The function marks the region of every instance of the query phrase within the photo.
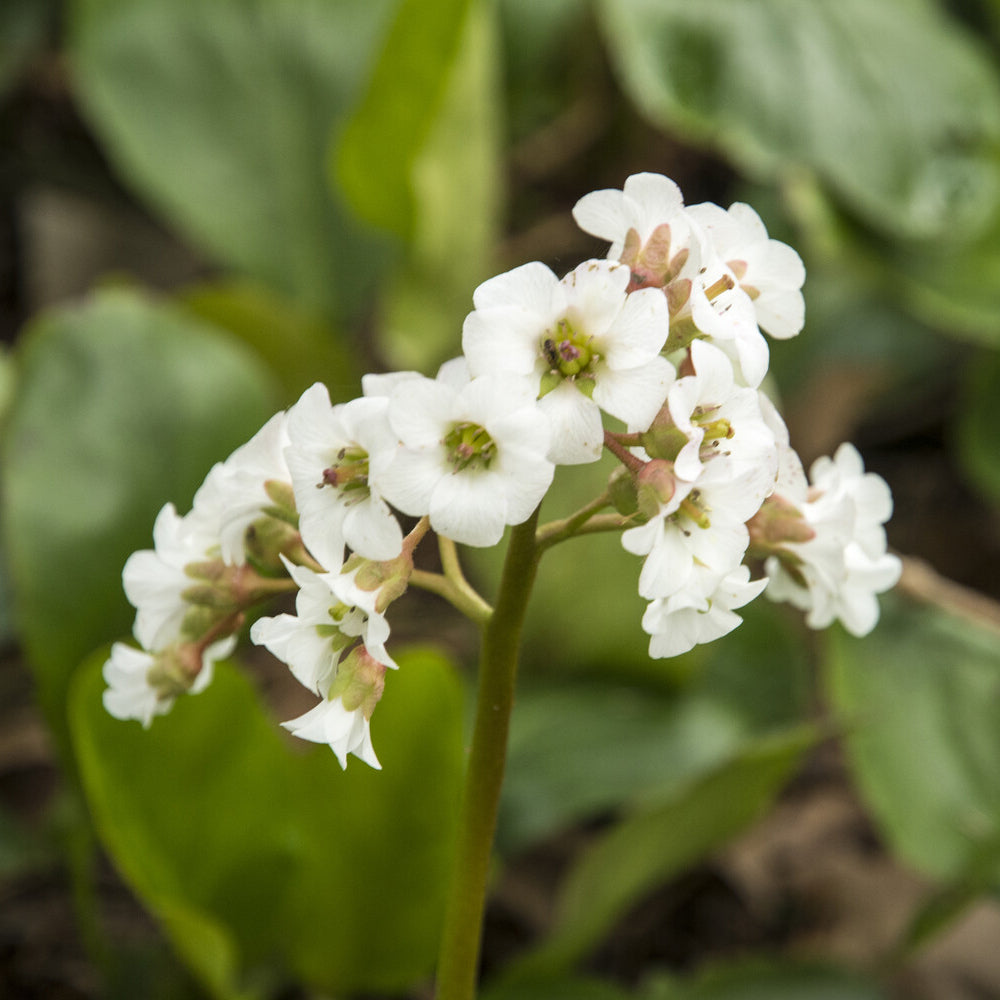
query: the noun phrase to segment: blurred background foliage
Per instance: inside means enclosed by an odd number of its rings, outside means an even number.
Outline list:
[[[426,997],[462,771],[463,718],[474,676],[475,636],[449,611],[415,595],[394,630],[402,652],[373,725],[384,772],[338,768],[329,752],[292,745],[274,725],[297,706],[295,685],[255,652],[146,732],[106,717],[100,703],[102,650],[131,626],[119,574],[129,552],[149,545],[154,514],[167,499],[184,509],[208,468],[317,378],[340,400],[357,395],[361,371],[434,367],[456,351],[477,282],[533,258],[563,272],[605,249],[575,229],[569,211],[578,197],[646,169],[674,177],[690,202],[747,200],[806,260],[807,329],[795,341],[772,345],[773,386],[806,462],[851,438],[895,490],[891,543],[909,557],[903,583],[871,638],[807,634],[796,615],[759,601],[733,636],[670,662],[647,659],[634,561],[612,537],[572,542],[546,557],[533,606],[500,825],[497,891],[484,954],[490,1000],[688,1000],[954,998],[1000,993],[995,944],[956,980],[913,979],[925,954],[970,914],[1000,935],[993,899],[1000,879],[1000,221],[1000,4],[995,0],[591,0],[6,0],[0,6],[0,361],[4,674],[7,794],[0,801],[0,872],[12,898],[48,870],[68,871],[77,922],[86,971],[46,955],[47,988],[0,956],[0,980],[12,997]],[[731,913],[716,914],[707,945],[680,935],[663,895],[723,870],[735,889],[733,839],[832,773],[862,811],[863,834],[918,886],[891,930],[862,950],[827,948],[775,917],[757,936],[725,935]],[[140,934],[113,913],[106,856],[160,928]],[[19,758],[25,666],[53,748]],[[594,493],[594,470],[563,469],[545,512],[557,517]],[[15,778],[41,774],[55,753],[61,773],[56,790],[14,795]],[[469,568],[488,593],[497,570],[496,553],[474,553]],[[663,920],[626,956],[650,906]]]

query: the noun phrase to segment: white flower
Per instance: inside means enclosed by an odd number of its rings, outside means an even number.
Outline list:
[[[798,253],[782,242],[769,238],[766,228],[758,215],[750,206],[743,203],[734,203],[727,211],[711,202],[688,207],[687,211],[710,240],[715,250],[733,273],[753,301],[758,325],[775,338],[786,339],[800,332],[804,323],[804,302],[801,291],[806,273]]]
[[[682,195],[674,182],[658,174],[643,173],[628,177],[622,191],[604,190],[585,195],[574,208],[574,217],[583,230],[612,242],[607,257],[625,262],[632,274],[632,287],[654,287],[663,289],[670,305],[672,331],[684,331],[672,337],[668,346],[686,346],[692,336],[691,325],[708,337],[731,357],[747,385],[758,386],[767,370],[770,352],[759,330],[752,297],[739,285],[736,275],[716,251],[713,241],[700,225],[699,215],[684,208]]]
[[[653,241],[665,266],[679,254],[683,254],[690,242],[691,224],[684,210],[683,197],[679,188],[673,181],[659,174],[641,173],[628,177],[622,190],[607,189],[589,193],[578,201],[573,210],[573,217],[582,230],[611,242],[607,257],[614,260],[622,259],[628,243],[645,248]],[[630,241],[629,232],[636,234]]]
[[[726,461],[735,475],[748,470],[756,470],[759,481],[750,490],[762,500],[773,489],[777,467],[775,436],[762,415],[760,395],[756,390],[736,385],[732,366],[728,358],[718,349],[703,341],[694,341],[690,347],[693,372],[678,379],[669,389],[665,410],[660,413],[649,432],[651,454],[659,458],[673,458],[675,476],[693,483],[698,479],[708,462]],[[675,454],[659,454],[652,446],[658,439],[671,453],[679,447]]]
[[[602,410],[628,423],[647,426],[660,407],[675,371],[660,354],[669,331],[669,314],[664,296],[656,288],[627,293],[632,274],[627,266],[605,261],[586,261],[560,281],[551,270],[541,263],[530,263],[486,281],[474,293],[475,310],[466,319],[463,331],[463,349],[473,375],[508,372],[529,377],[552,424],[552,448],[548,457],[557,464],[575,464],[599,460],[603,448]]]
[[[385,561],[400,554],[403,535],[397,521],[373,484],[382,468],[387,465],[395,452],[396,440],[387,421],[388,398],[381,395],[362,397],[332,407],[326,387],[318,382],[305,392],[289,413],[288,433],[291,444],[284,452],[291,474],[303,543],[326,571],[336,572],[343,563],[345,544],[362,557]]]
[[[894,586],[902,570],[898,557],[888,553],[884,525],[892,513],[892,499],[887,484],[877,475],[865,472],[861,457],[852,445],[844,443],[838,449],[834,457],[817,459],[810,471],[812,486],[804,497],[792,487],[785,498],[798,509],[813,536],[804,541],[789,541],[776,545],[776,552],[765,561],[770,580],[766,593],[773,599],[787,601],[806,612],[806,623],[813,628],[825,628],[838,618],[852,635],[867,635],[878,621],[879,607],[876,595]]]
[[[123,584],[127,599],[138,610],[132,633],[146,650],[161,650],[179,638],[184,620],[191,607],[182,595],[195,582],[185,571],[186,566],[210,559],[210,542],[218,543],[218,534],[204,530],[203,520],[194,514],[182,519],[169,502],[159,512],[153,528],[154,549],[135,552],[127,560],[123,570]]]
[[[549,421],[537,406],[534,389],[523,377],[498,375],[474,378],[459,389],[440,379],[407,380],[398,385],[390,400],[389,420],[402,445],[376,484],[389,502],[408,515],[429,515],[433,530],[458,542],[479,546],[495,545],[502,536],[505,525],[521,523],[531,515],[552,482],[554,467],[546,457],[550,443]]]
[[[113,644],[110,657],[104,664],[103,677],[108,686],[103,693],[103,704],[109,714],[120,720],[137,719],[147,729],[155,716],[166,714],[172,707],[181,687],[179,682],[165,683],[167,677],[156,683],[156,674],[164,658],[120,642]],[[229,656],[236,644],[236,638],[231,636],[208,646],[203,655],[201,669],[186,690],[192,694],[201,693],[211,681],[215,662]]]
[[[225,461],[213,469],[194,498],[193,513],[212,510],[217,512],[219,542],[223,561],[229,565],[243,565],[246,559],[245,538],[247,529],[264,514],[274,501],[267,487],[270,482],[289,484],[291,476],[283,455],[288,442],[287,414],[283,411],[276,414],[247,442],[234,451]]]
[[[300,588],[296,596],[296,613],[259,618],[251,628],[251,641],[264,646],[274,655],[288,665],[297,680],[315,693],[325,696],[334,681],[343,653],[359,641],[367,645],[372,655],[383,665],[395,668],[395,663],[384,648],[390,632],[387,620],[376,608],[378,591],[361,590],[354,581],[358,571],[318,574],[307,568],[286,563],[289,573]]]
[[[336,755],[342,767],[346,768],[348,754],[352,753],[375,769],[382,769],[375,752],[370,737],[370,721],[360,709],[347,710],[341,697],[330,700],[323,700],[303,715],[281,725],[297,737],[311,742],[328,744]]]
[[[666,598],[659,598],[649,604],[642,620],[642,627],[650,636],[649,653],[652,658],[672,657],[688,651],[696,645],[713,641],[727,634],[739,625],[743,619],[733,610],[744,606],[758,596],[766,585],[767,580],[750,581],[748,566],[739,566],[711,588],[695,585]],[[698,567],[696,574],[715,576],[706,569]],[[708,590],[707,596],[701,596],[700,590]]]

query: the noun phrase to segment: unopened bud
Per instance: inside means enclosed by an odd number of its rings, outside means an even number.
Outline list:
[[[630,472],[620,465],[611,472],[608,483],[608,493],[612,503],[617,512],[627,517],[631,517],[638,512],[639,508],[637,488],[635,480]]]
[[[280,557],[284,555],[288,558],[301,544],[301,539],[297,528],[285,519],[272,516],[265,516],[258,519],[247,528],[244,538],[244,549],[248,561],[263,574],[271,576],[282,575],[286,572]]]
[[[676,489],[676,480],[671,462],[654,458],[641,469],[636,478],[637,486],[637,500],[639,511],[648,518],[654,517],[672,498]]]
[[[273,506],[265,509],[265,513],[297,527],[298,523],[298,516],[292,484],[279,480],[269,480],[264,483],[264,489],[267,495],[271,499]]]
[[[785,544],[807,542],[815,537],[815,532],[805,519],[798,507],[778,494],[771,494],[763,503],[759,510],[747,524],[750,537],[750,543],[756,555],[761,556],[777,553]]]
[[[339,666],[328,696],[331,700],[339,696],[346,710],[350,711],[361,710],[366,719],[370,719],[378,702],[383,695],[386,666],[374,658],[363,645],[359,645],[350,652]]]

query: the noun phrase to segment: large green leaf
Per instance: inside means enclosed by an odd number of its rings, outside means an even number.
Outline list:
[[[830,696],[837,711],[852,724],[846,738],[854,773],[878,823],[899,855],[908,863],[941,880],[964,880],[972,869],[983,871],[983,850],[993,851],[993,880],[1000,879],[1000,655],[1000,644],[995,633],[931,608],[887,602],[880,626],[864,640],[851,639],[839,630],[832,632],[828,678]]]
[[[251,282],[217,281],[194,286],[183,292],[183,302],[195,314],[234,334],[254,348],[281,381],[284,401],[290,404],[315,381],[322,381],[327,385],[334,401],[345,401],[359,395],[361,371],[356,353],[341,332],[315,316],[294,308],[289,301],[269,292],[266,287]]]
[[[635,812],[595,842],[578,860],[568,874],[560,892],[555,925],[549,938],[519,963],[513,975],[516,979],[550,976],[568,971],[643,895],[724,843],[760,816],[789,777],[804,751],[815,742],[816,734],[810,730],[800,729],[754,742],[707,774],[682,786],[657,804]]]
[[[499,235],[499,219],[503,187],[500,165],[499,83],[497,65],[497,30],[491,5],[476,2],[471,6],[436,120],[407,175],[413,214],[407,257],[388,290],[380,331],[382,349],[395,367],[428,370],[460,351],[462,323],[471,306],[473,290],[489,273]]]
[[[448,83],[472,0],[400,0],[364,96],[341,134],[331,157],[331,171],[362,218],[406,238],[412,234],[415,218],[412,169],[427,139]]]
[[[71,42],[74,78],[86,111],[111,156],[133,186],[193,238],[225,262],[269,283],[306,307],[342,314],[364,306],[383,259],[371,236],[351,220],[345,205],[328,189],[326,155],[331,133],[342,126],[358,97],[394,5],[393,0],[81,0],[73,0]]]
[[[511,853],[541,837],[606,811],[661,799],[720,765],[756,736],[792,724],[800,718],[807,700],[806,659],[775,606],[762,602],[746,610],[746,621],[736,632],[708,648],[684,684],[665,692],[662,684],[622,683],[615,662],[609,663],[603,676],[539,681],[528,676],[519,688],[517,710],[513,713],[498,835],[500,849]],[[665,665],[654,661],[647,665],[651,673]]]
[[[700,0],[601,0],[598,7],[615,66],[632,100],[655,122],[722,151],[744,170],[772,178],[799,165],[817,171],[840,197],[880,230],[915,236],[981,230],[995,212],[1000,191],[996,146],[1000,130],[1000,92],[994,70],[972,39],[928,0],[842,0],[806,3],[799,0]]]
[[[424,651],[401,655],[372,721],[372,738],[384,769],[378,772],[353,759],[343,772],[330,750],[292,743],[261,707],[247,682],[225,664],[204,694],[183,698],[148,730],[110,718],[101,707],[101,655],[82,667],[71,694],[72,732],[90,805],[99,831],[117,866],[152,912],[159,916],[185,959],[218,996],[290,976],[332,992],[402,989],[430,973],[436,950],[460,792],[462,698],[456,673],[440,655]]]
[[[105,292],[82,305],[41,316],[26,332],[19,350],[19,380],[5,428],[2,455],[4,482],[3,543],[15,593],[17,624],[37,677],[39,695],[53,727],[62,733],[66,685],[71,671],[92,648],[129,628],[132,614],[121,590],[121,569],[131,550],[149,547],[155,512],[170,499],[183,509],[209,468],[255,431],[270,414],[277,391],[269,376],[246,350],[213,327],[133,292]]]

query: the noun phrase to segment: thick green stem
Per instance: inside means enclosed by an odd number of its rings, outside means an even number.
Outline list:
[[[505,764],[510,714],[513,705],[520,638],[526,610],[540,555],[535,539],[538,510],[530,518],[512,531],[495,609],[484,629],[475,722],[463,798],[458,841],[438,965],[436,1000],[472,1000],[475,996],[483,920],[494,835]]]

